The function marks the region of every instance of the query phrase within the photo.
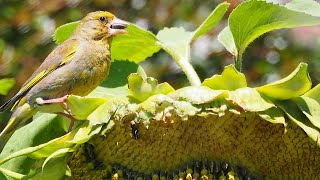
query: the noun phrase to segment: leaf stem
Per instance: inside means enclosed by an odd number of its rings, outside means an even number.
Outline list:
[[[238,72],[241,72],[242,70],[242,56],[239,54],[233,57],[235,57],[235,67]]]
[[[200,79],[197,74],[190,62],[188,60],[184,60],[180,59],[181,60],[176,60],[177,64],[179,65],[186,75],[189,81],[192,86],[201,86],[201,82]]]
[[[201,86],[201,81],[199,77],[193,67],[190,62],[190,47],[186,48],[186,53],[184,57],[182,57],[177,54],[172,50],[163,44],[161,42],[160,45],[162,48],[164,50],[173,57],[182,70],[186,75],[189,81],[192,86]]]

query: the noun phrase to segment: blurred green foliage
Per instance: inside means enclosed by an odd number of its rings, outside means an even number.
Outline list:
[[[7,97],[1,96],[0,105],[17,91],[55,46],[51,37],[55,29],[59,26],[66,23],[79,20],[87,13],[98,10],[108,10],[120,18],[136,24],[155,33],[166,27],[181,26],[192,32],[210,13],[223,0],[157,0],[153,1],[141,0],[58,0],[54,1],[36,0],[21,1],[15,0],[1,0],[0,5],[0,78],[12,77],[16,79],[16,84]],[[308,63],[310,75],[314,86],[320,82],[320,60],[320,52],[316,50],[320,48],[319,33],[320,26],[273,31],[261,37],[249,46],[243,56],[244,62],[243,71],[247,78],[248,85],[252,87],[271,82],[287,75],[302,61]],[[218,73],[220,74],[225,66],[233,62],[232,57],[217,40],[217,35],[227,24],[225,15],[225,20],[207,34],[199,38],[193,43],[191,52],[193,65],[202,80]],[[184,86],[187,82],[186,77],[169,55],[161,51],[140,64],[149,76],[154,77],[161,82],[168,81],[175,89]],[[241,0],[228,0],[231,5],[228,14]]]

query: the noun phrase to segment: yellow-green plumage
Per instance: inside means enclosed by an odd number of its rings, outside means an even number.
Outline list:
[[[95,88],[105,79],[108,74],[111,61],[110,49],[110,45],[113,36],[125,33],[126,23],[118,19],[109,12],[100,11],[96,12],[90,13],[82,20],[71,37],[51,52],[41,65],[26,82],[18,93],[9,101],[0,107],[0,111],[11,107],[14,112],[7,125],[0,135],[0,147],[5,145],[6,140],[11,136],[11,132],[22,124],[34,114],[34,110],[38,105],[35,99],[40,98],[45,100],[59,98],[70,94],[82,96],[89,94]]]

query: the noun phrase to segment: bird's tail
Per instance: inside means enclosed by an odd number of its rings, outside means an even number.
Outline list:
[[[0,134],[0,153],[6,144],[15,130],[22,126],[35,114],[35,110],[29,104],[25,103],[25,104],[17,108],[12,115],[8,123],[1,133]]]
[[[17,94],[4,104],[1,106],[0,107],[0,113],[3,112],[8,109],[11,108],[11,110],[15,108],[15,106],[19,104],[20,100],[23,99],[24,94],[18,93]]]

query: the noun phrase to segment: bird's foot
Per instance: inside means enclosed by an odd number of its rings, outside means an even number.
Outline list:
[[[70,119],[70,124],[68,130],[69,133],[71,131],[74,124],[75,119],[76,120],[73,115],[71,110],[68,105],[67,102],[68,95],[67,95],[60,98],[51,99],[45,100],[41,98],[37,98],[36,100],[37,104],[42,105],[47,104],[51,104],[58,103],[62,104],[64,108],[68,113],[58,112],[56,114],[64,116]]]

